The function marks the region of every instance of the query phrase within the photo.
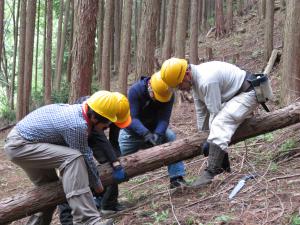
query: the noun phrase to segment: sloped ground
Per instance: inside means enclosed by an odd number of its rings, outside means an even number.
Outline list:
[[[300,224],[300,194],[299,190],[300,180],[300,170],[299,161],[300,151],[299,144],[300,136],[299,129],[300,125],[296,125],[250,139],[230,147],[230,156],[232,168],[232,173],[219,175],[210,186],[196,190],[186,189],[173,192],[168,189],[169,181],[165,167],[152,172],[133,178],[128,182],[120,185],[120,201],[132,207],[114,216],[117,224],[132,225],[149,224],[233,224]],[[231,55],[238,53],[240,57],[236,64],[245,69],[254,72],[261,72],[265,65],[263,61],[263,24],[258,22],[254,11],[241,18],[235,18],[235,32],[229,37],[217,41],[212,38],[208,38],[205,43],[201,43],[199,50],[200,58],[204,57],[205,46],[211,46],[216,59],[231,62]],[[0,198],[12,195],[31,186],[23,171],[4,158],[3,151],[0,151]],[[193,103],[182,102],[174,107],[170,126],[177,134],[178,138],[186,137],[196,132],[196,121]],[[186,162],[187,172],[186,180],[191,183],[201,172],[205,168],[206,158],[198,157]],[[279,48],[282,42],[283,24],[283,12],[277,11],[275,15],[274,46]],[[243,175],[256,174],[256,179],[248,181],[243,189],[230,202],[228,197],[232,189]],[[271,74],[272,85],[277,98],[279,97],[279,80],[281,63],[276,65]],[[279,108],[276,101],[268,105],[272,109]],[[11,224],[25,224],[26,218]],[[56,214],[52,224],[59,224]],[[258,109],[255,113],[260,113],[263,109]],[[246,29],[243,33],[236,30]],[[1,134],[3,138],[7,134]]]

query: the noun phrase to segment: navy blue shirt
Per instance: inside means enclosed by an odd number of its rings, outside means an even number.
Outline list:
[[[130,105],[130,109],[132,120],[131,124],[126,130],[133,132],[141,136],[145,135],[149,131],[160,135],[164,135],[168,126],[171,115],[173,105],[174,101],[174,94],[170,101],[165,103],[153,100],[149,95],[148,90],[148,83],[151,77],[141,77],[141,79],[129,88],[128,97]]]

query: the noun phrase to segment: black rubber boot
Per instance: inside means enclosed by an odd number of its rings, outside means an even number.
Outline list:
[[[49,225],[51,224],[52,216],[56,208],[55,206],[55,208],[51,208],[46,210],[42,212],[37,213],[31,216],[26,224],[27,225]]]
[[[224,171],[222,167],[223,162],[226,152],[222,150],[219,146],[213,143],[210,143],[209,146],[208,166],[205,170],[203,174],[192,183],[191,186],[196,188],[199,187],[206,185],[212,182],[213,178],[218,174],[222,173]]]
[[[170,181],[170,189],[178,188],[179,187],[183,187],[187,186],[187,184],[183,177],[182,176],[178,176],[178,177],[171,178]]]

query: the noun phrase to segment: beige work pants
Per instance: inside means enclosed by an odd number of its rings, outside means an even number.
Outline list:
[[[9,159],[23,169],[35,185],[39,186],[52,181],[58,180],[57,176],[55,172],[55,168],[59,169],[62,179],[63,188],[68,202],[72,210],[73,219],[74,225],[85,224],[91,225],[100,224],[100,216],[95,205],[89,186],[88,174],[85,162],[80,152],[74,149],[68,147],[46,143],[37,143],[28,141],[21,137],[16,128],[14,128],[8,135],[4,148],[6,154]],[[55,208],[39,213],[42,218],[40,224],[50,224],[53,212],[54,212]]]
[[[255,110],[259,103],[257,101],[256,96],[254,90],[248,92],[243,92],[234,97],[230,101],[226,102],[221,110],[216,116],[212,122],[209,135],[207,140],[219,146],[222,150],[227,151],[228,144],[229,144],[233,135],[238,127],[246,118],[250,117],[252,112]]]

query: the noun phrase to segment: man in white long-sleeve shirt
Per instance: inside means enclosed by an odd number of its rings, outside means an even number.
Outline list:
[[[192,87],[197,117],[197,121],[198,131],[210,130],[207,141],[209,144],[209,150],[208,165],[204,172],[191,186],[198,187],[210,183],[215,175],[221,173],[229,167],[227,148],[232,136],[239,125],[243,122],[245,118],[249,117],[258,104],[255,93],[250,83],[246,80],[254,75],[252,75],[234,65],[224,62],[214,61],[203,63],[199,65],[188,64],[187,60],[175,58],[170,58],[163,63],[160,73],[163,80],[171,87],[177,87],[181,90],[190,90]],[[227,161],[228,165],[224,167]]]

